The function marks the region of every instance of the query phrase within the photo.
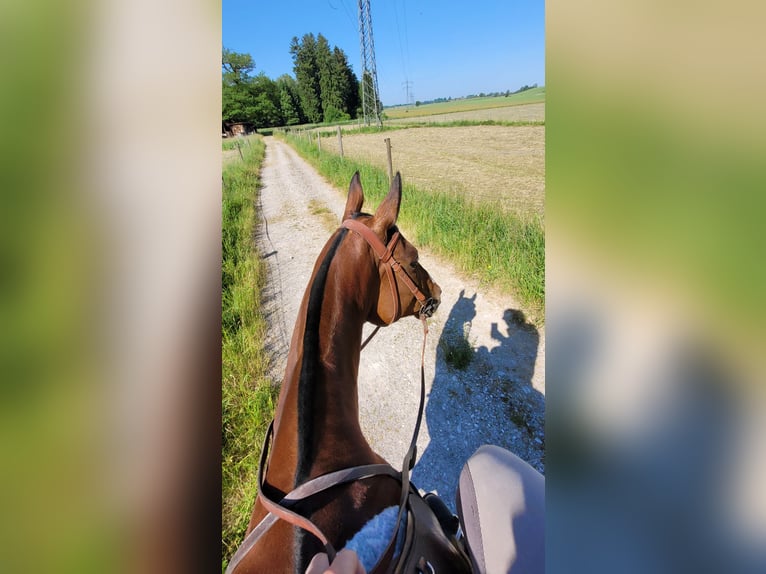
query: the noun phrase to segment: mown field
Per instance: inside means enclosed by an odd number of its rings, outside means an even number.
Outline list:
[[[386,121],[386,125],[417,124],[430,124],[460,122],[472,122],[525,123],[545,124],[545,103],[508,106],[500,108],[487,108],[462,112],[456,112],[440,114],[431,114],[423,116],[409,116],[405,113],[405,117]]]
[[[479,110],[493,108],[511,107],[525,104],[540,103],[545,102],[545,87],[543,86],[508,96],[462,99],[416,106],[404,106],[384,108],[384,113],[389,119],[412,118],[422,116]]]
[[[386,169],[387,159],[384,138],[391,138],[393,168],[402,172],[405,181],[430,192],[462,195],[474,202],[489,203],[502,211],[543,216],[545,185],[545,128],[541,126],[466,126],[449,128],[429,127],[402,129],[380,133],[348,133],[343,136],[344,156]],[[336,136],[322,137],[322,149],[339,154],[339,144]]]
[[[387,120],[385,125],[419,124],[465,122],[485,122],[489,121],[501,123],[519,123],[523,122],[543,124],[545,120],[545,103],[533,103],[529,104],[488,108],[446,113],[432,113],[427,115],[411,114],[412,110],[407,110],[401,118]]]

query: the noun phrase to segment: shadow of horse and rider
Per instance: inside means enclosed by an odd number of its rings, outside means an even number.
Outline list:
[[[507,449],[526,461],[540,472],[544,472],[545,449],[544,442],[544,396],[531,385],[539,344],[539,331],[527,321],[522,311],[515,309],[506,309],[502,317],[503,327],[493,321],[490,334],[497,345],[491,348],[483,346],[474,349],[471,343],[471,326],[476,314],[476,294],[466,296],[464,289],[450,311],[438,343],[434,378],[425,411],[430,442],[420,457],[413,471],[413,481],[423,490],[436,491],[453,510],[459,474],[464,462],[483,444],[493,444]]]

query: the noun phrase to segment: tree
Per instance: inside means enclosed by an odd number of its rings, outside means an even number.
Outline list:
[[[359,83],[350,66],[344,52],[337,47],[332,47],[326,38],[320,33],[315,39],[313,34],[306,34],[299,40],[296,36],[291,40],[290,51],[293,57],[294,69],[302,111],[308,121],[317,122],[325,122],[354,117],[359,104]]]
[[[280,106],[285,125],[296,125],[306,122],[305,118],[302,113],[298,91],[298,87],[295,79],[285,73],[276,80],[280,91]]]
[[[360,105],[359,94],[359,82],[352,70],[349,64],[346,56],[342,49],[335,47],[333,51],[335,66],[342,102],[342,110],[347,113],[352,118],[356,117],[356,113],[357,109]]]
[[[275,82],[262,73],[255,76],[251,75],[255,68],[252,57],[248,54],[238,53],[224,48],[222,54],[222,120],[231,122],[252,124],[255,128],[282,125],[284,121],[281,109],[280,92],[279,88]]]
[[[365,83],[369,94],[374,92],[372,84],[373,84],[372,76],[366,71],[363,72],[362,80],[359,84],[359,94],[360,107],[363,101],[361,96]],[[376,102],[378,114],[382,114],[383,107],[382,102],[378,98]]]
[[[316,51],[316,56],[317,68],[319,75],[320,93],[320,97],[324,121],[334,121],[338,119],[338,115],[343,113],[344,104],[342,95],[341,84],[342,79],[340,70],[338,69],[337,62],[332,53],[327,39],[320,33],[317,38]],[[326,116],[332,116],[331,119]]]
[[[255,67],[252,57],[248,54],[240,54],[224,48],[222,54],[222,119],[225,121],[251,123],[254,115],[254,100],[251,90],[251,73]]]
[[[300,42],[296,36],[291,39],[290,52],[293,57],[294,69],[302,110],[307,120],[315,123],[322,122],[321,91],[316,54],[317,41],[312,34],[305,34]]]
[[[254,100],[254,107],[252,121],[257,127],[271,127],[285,124],[284,123],[281,111],[281,102],[280,91],[278,85],[264,74],[262,73],[252,79],[251,86],[251,90]]]
[[[222,54],[222,66],[224,77],[224,81],[231,83],[240,83],[246,81],[256,66],[251,55],[247,54],[239,53],[230,50],[224,47]]]

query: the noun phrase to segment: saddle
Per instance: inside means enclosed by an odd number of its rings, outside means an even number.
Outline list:
[[[445,504],[434,495],[424,498],[413,488],[407,498],[407,519],[404,545],[401,553],[392,568],[386,571],[396,574],[429,574],[444,573],[467,574],[472,572],[471,562],[466,553],[461,542],[457,540],[454,533],[447,531],[436,515],[430,501],[438,500],[439,505]],[[383,574],[384,569],[375,567],[370,574]]]

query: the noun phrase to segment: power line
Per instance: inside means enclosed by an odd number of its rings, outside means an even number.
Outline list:
[[[403,15],[404,27],[405,47],[406,61],[407,65],[411,70],[410,61],[410,57],[408,39],[407,15],[406,12],[406,2],[407,1],[403,0],[402,5],[403,3]]]
[[[345,0],[340,0],[347,18],[354,29],[356,29],[356,24],[350,10],[347,6]],[[332,8],[337,10],[332,4],[328,1],[328,2]]]
[[[415,82],[409,80],[405,80],[405,82],[402,82],[402,85],[405,90],[406,94],[406,103],[412,104],[414,100],[414,95],[411,90]]]
[[[398,12],[396,2],[396,0],[394,0],[393,4],[394,10],[395,20],[397,31],[397,37],[399,45],[399,48],[405,80],[409,79],[408,78],[407,67],[404,56],[404,51],[399,23]]]

